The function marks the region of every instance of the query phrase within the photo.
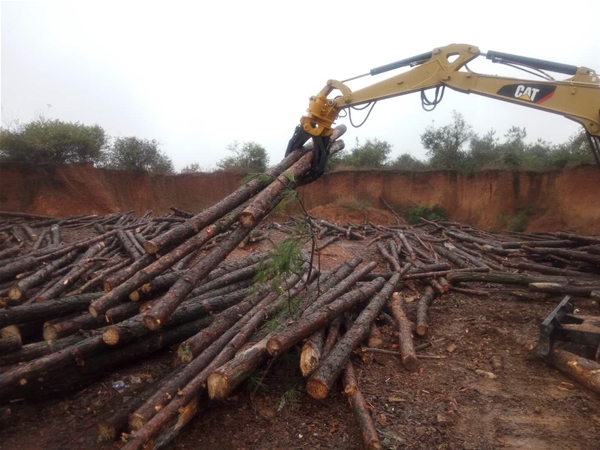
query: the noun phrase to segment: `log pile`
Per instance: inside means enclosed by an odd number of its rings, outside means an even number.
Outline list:
[[[339,224],[309,216],[260,223],[310,169],[312,153],[306,148],[296,150],[267,174],[245,184],[222,201],[196,215],[173,207],[171,216],[155,217],[150,211],[137,219],[132,213],[59,218],[0,212],[0,407],[13,398],[36,398],[68,392],[168,347],[177,348],[174,366],[97,425],[101,440],[124,438],[123,449],[165,448],[198,411],[198,402],[227,397],[257,369],[270,366],[272,360],[295,348],[301,349],[300,364],[309,396],[325,400],[339,381],[349,398],[367,448],[382,448],[357,382],[352,354],[364,356],[382,343],[377,325],[388,323],[397,330],[398,361],[407,371],[418,371],[429,330],[429,307],[441,296],[453,291],[472,296],[509,296],[527,301],[551,300],[565,293],[587,302],[600,298],[600,238],[562,233],[491,233],[450,221],[426,221],[416,225]],[[253,245],[275,234],[297,241],[299,224],[309,230],[303,246],[285,271],[277,263],[277,250],[255,251]],[[348,242],[361,247],[361,255],[325,269],[317,264],[318,256]],[[333,150],[343,148],[343,142],[335,141]],[[237,248],[244,256],[230,257]]]

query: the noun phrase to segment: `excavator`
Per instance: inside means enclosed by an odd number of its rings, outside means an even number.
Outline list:
[[[307,113],[302,116],[287,147],[286,156],[312,138],[314,145],[314,155],[311,172],[302,181],[303,185],[323,175],[329,153],[328,149],[335,121],[343,111],[362,110],[369,108],[365,122],[377,101],[420,91],[422,105],[425,110],[431,111],[441,102],[446,87],[467,94],[472,93],[561,115],[579,123],[584,127],[596,162],[600,168],[600,79],[593,69],[494,51],[482,52],[476,46],[464,44],[453,44],[372,69],[367,73],[343,81],[329,80],[324,88],[315,96],[311,96]],[[469,69],[468,63],[481,56],[485,56],[488,60],[522,70],[541,79],[535,81],[509,77],[480,74]],[[411,67],[406,71],[353,92],[345,83],[367,76],[373,76],[405,67]],[[556,80],[548,72],[570,75],[566,80]],[[428,97],[429,91],[433,91],[433,98]]]

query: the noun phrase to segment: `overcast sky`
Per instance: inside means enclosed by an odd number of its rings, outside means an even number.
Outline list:
[[[226,146],[234,140],[262,143],[274,164],[282,157],[291,134],[308,105],[308,97],[318,92],[330,78],[342,80],[368,71],[372,68],[456,42],[477,45],[482,51],[493,50],[600,69],[599,0],[581,0],[576,2],[524,1],[403,2],[399,1],[225,1],[215,2],[161,1],[1,2],[1,96],[3,124],[15,119],[26,123],[42,112],[47,118],[101,125],[110,136],[135,136],[159,141],[178,169],[194,161],[209,169],[226,154]],[[367,122],[359,129],[350,128],[344,139],[348,149],[358,139],[379,138],[393,144],[393,157],[406,152],[420,158],[426,157],[419,136],[428,125],[442,126],[450,123],[453,109],[461,113],[480,135],[493,128],[502,136],[511,125],[526,127],[530,141],[542,138],[556,143],[566,141],[580,126],[562,117],[489,99],[447,91],[443,101],[434,112],[423,112],[418,93],[378,102]],[[527,76],[481,58],[469,66],[480,73]]]

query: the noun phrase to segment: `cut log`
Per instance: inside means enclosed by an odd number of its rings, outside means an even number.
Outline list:
[[[369,334],[370,328],[388,300],[398,283],[401,275],[396,273],[385,285],[377,295],[372,299],[359,316],[352,326],[324,359],[318,368],[310,377],[307,382],[307,390],[310,396],[316,399],[323,399],[327,397],[333,384],[343,370],[352,353]]]
[[[383,449],[375,426],[370,414],[370,409],[367,403],[359,389],[352,362],[348,361],[345,367],[343,379],[344,388],[344,392],[347,396],[360,430],[364,448],[368,450],[378,450]]]
[[[424,290],[423,294],[419,300],[417,307],[417,324],[416,331],[419,336],[425,336],[428,331],[427,316],[427,312],[429,307],[432,303],[434,299],[434,292],[431,287],[427,286]]]
[[[379,279],[362,286],[340,297],[329,305],[318,310],[313,313],[307,314],[298,321],[286,327],[274,335],[269,341],[267,346],[270,356],[278,356],[289,349],[297,343],[331,322],[335,318],[340,316],[351,309],[359,303],[369,298],[382,288],[385,283],[384,279]]]
[[[75,250],[70,252],[56,260],[46,265],[41,269],[29,276],[18,281],[9,291],[9,297],[14,300],[20,300],[26,298],[28,291],[34,287],[38,286],[51,278],[53,273],[57,270],[72,262],[76,257],[80,250]]]
[[[308,147],[295,150],[287,156],[277,165],[270,169],[267,173],[273,179],[267,180],[257,178],[242,186],[224,199],[211,207],[204,210],[190,219],[157,238],[147,241],[146,246],[146,251],[151,254],[156,253],[161,249],[170,245],[175,245],[198,233],[205,227],[244,203],[263,189],[275,178],[291,167],[295,163],[308,151],[313,147]],[[339,137],[346,131],[345,126],[341,125],[334,130],[334,134]]]
[[[553,347],[550,352],[548,359],[549,364],[558,370],[577,381],[586,388],[600,395],[600,364],[592,360],[581,357],[567,351]]]
[[[17,334],[8,337],[0,338],[0,354],[4,354],[18,350],[23,347],[22,346],[21,334]]]
[[[300,357],[300,368],[303,376],[306,377],[310,375],[318,366],[321,359],[325,336],[325,328],[322,329],[311,335],[303,345]]]
[[[46,320],[76,312],[84,311],[88,308],[91,301],[101,296],[99,293],[89,293],[80,295],[62,298],[45,302],[19,306],[8,309],[0,309],[0,327],[39,320]]]
[[[389,304],[392,311],[394,318],[398,324],[399,332],[399,342],[400,352],[402,355],[402,361],[405,368],[410,371],[415,372],[419,370],[419,364],[415,353],[412,335],[412,328],[410,322],[407,317],[402,306],[403,300],[401,294],[395,291]]]

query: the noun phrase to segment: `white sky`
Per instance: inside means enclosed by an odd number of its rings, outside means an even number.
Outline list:
[[[101,125],[110,136],[132,136],[159,141],[178,169],[194,161],[209,169],[226,154],[225,147],[234,140],[255,141],[266,147],[273,164],[281,160],[290,136],[308,104],[308,97],[318,92],[330,78],[341,80],[367,72],[372,68],[453,43],[466,43],[478,46],[482,51],[493,50],[593,68],[600,72],[599,0],[571,2],[521,0],[444,2],[360,1],[222,1],[218,2],[162,1],[1,2],[1,98],[3,123],[15,119],[28,122],[41,112],[49,118]],[[473,95],[469,96],[447,90],[443,102],[431,113],[422,110],[418,93],[379,102],[363,128],[350,128],[344,139],[349,149],[357,137],[385,139],[393,145],[393,157],[405,152],[425,158],[419,136],[432,121],[437,127],[450,123],[452,110],[460,111],[480,135],[493,128],[502,136],[511,125],[526,127],[530,141],[542,138],[556,143],[564,141],[580,127],[562,117]],[[528,76],[491,63],[482,57],[469,67],[481,73]]]

